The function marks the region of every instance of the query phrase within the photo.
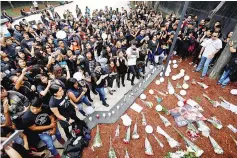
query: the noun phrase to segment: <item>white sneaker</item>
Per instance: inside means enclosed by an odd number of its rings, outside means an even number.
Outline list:
[[[194,67],[195,69],[197,66],[197,64],[195,64]]]
[[[194,62],[190,62],[189,65],[192,65],[193,63]]]

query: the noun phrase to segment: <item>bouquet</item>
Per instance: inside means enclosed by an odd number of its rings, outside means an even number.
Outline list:
[[[164,98],[158,98],[160,97],[156,96],[155,97],[158,103],[161,103],[163,99]]]
[[[142,117],[142,125],[145,126],[147,125],[146,118],[145,119],[145,115],[142,111],[141,113]]]
[[[137,128],[138,128],[137,125],[137,118],[136,120],[136,124],[135,122],[134,129],[132,135],[132,139],[137,139],[141,136],[139,136]]]
[[[203,153],[204,151],[197,146],[193,143],[187,138],[182,134],[174,127],[173,127],[177,132],[184,140],[186,143],[195,153],[194,153],[196,157],[200,157]]]
[[[207,89],[208,87],[210,87],[205,84],[201,82],[197,82],[197,84],[199,84],[202,88]]]
[[[169,79],[168,80],[168,84],[167,89],[169,93],[170,94],[174,94],[175,92],[174,88],[171,83]]]
[[[129,158],[129,154],[127,149],[125,149],[125,158]]]
[[[211,119],[207,119],[207,121],[211,123],[212,125],[218,129],[221,129],[223,127],[221,122],[215,117],[211,117]]]
[[[163,116],[162,115],[158,113],[161,119],[165,126],[166,127],[170,126],[171,124],[168,119]]]
[[[110,147],[109,151],[108,158],[117,158],[115,151],[112,145],[111,135],[110,138]]]
[[[99,125],[97,125],[97,131],[93,142],[92,149],[94,152],[94,147],[98,148],[102,146],[102,143],[99,130]]]
[[[153,107],[153,103],[148,101],[145,101],[141,100],[144,104],[150,108],[152,108]]]
[[[153,155],[154,155],[151,144],[150,143],[148,139],[147,140],[147,136],[145,139],[145,154],[150,156]]]
[[[187,131],[186,132],[188,136],[192,141],[195,140],[196,140],[196,138],[200,137],[198,129],[193,125],[195,124],[189,123],[188,123],[187,127]]]
[[[236,146],[237,146],[237,140],[231,135],[230,135],[234,142],[235,142]]]
[[[203,136],[208,137],[210,133],[210,128],[203,122],[205,121],[200,120],[198,121],[197,122],[198,130],[201,131]]]
[[[164,96],[168,96],[166,94],[158,90],[154,90],[157,92],[161,95]]]
[[[123,140],[125,144],[128,144],[130,140],[130,125],[127,129],[124,140]]]
[[[183,101],[184,103],[185,99],[178,94],[174,93],[174,94],[179,101]]]
[[[180,146],[178,142],[171,137],[162,129],[160,128],[162,127],[157,126],[157,132],[162,135],[166,138],[168,143],[169,143],[170,147],[173,148]]]
[[[166,115],[169,115],[170,114],[169,110],[165,107],[159,104],[156,106],[156,111],[158,112],[162,111],[166,113]]]
[[[215,107],[219,106],[220,103],[217,101],[215,101],[211,99],[205,94],[202,95]]]
[[[182,87],[178,82],[176,85],[177,90],[178,89],[182,89]]]
[[[118,125],[115,132],[115,137],[119,137],[120,133],[120,125],[118,123]]]
[[[223,154],[223,150],[222,149],[213,138],[209,135],[209,139],[214,149],[214,152],[217,154]]]
[[[160,146],[161,147],[163,148],[164,146],[162,142],[152,133],[153,136]]]

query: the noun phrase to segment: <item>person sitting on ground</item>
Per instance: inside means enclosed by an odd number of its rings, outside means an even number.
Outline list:
[[[7,14],[9,13],[6,12],[6,10],[2,10],[2,16],[3,18],[7,18],[10,23],[14,22],[13,21],[13,18]]]
[[[70,78],[68,82],[68,88],[69,88],[67,92],[67,94],[69,98],[70,99],[77,105],[77,109],[79,110],[82,115],[86,116],[86,114],[83,110],[83,106],[82,103],[86,104],[88,106],[92,106],[90,102],[88,100],[87,96],[85,96],[85,94],[87,90],[86,88],[83,88],[79,86],[78,81],[74,78]]]
[[[20,10],[22,16],[29,16],[29,13],[25,11],[24,7],[23,9]]]
[[[36,132],[39,136],[42,141],[46,144],[51,153],[54,157],[55,158],[60,158],[60,156],[58,152],[53,143],[52,135],[55,135],[57,140],[63,145],[65,142],[65,141],[62,137],[57,127],[57,123],[56,122],[55,117],[51,111],[50,110],[48,106],[42,106],[43,104],[43,102],[41,98],[35,97],[31,102],[29,110],[25,112],[25,113],[22,118],[23,122],[23,124],[27,127],[32,131]]]
[[[31,14],[37,14],[37,13],[34,7],[32,6],[31,5],[30,10]]]

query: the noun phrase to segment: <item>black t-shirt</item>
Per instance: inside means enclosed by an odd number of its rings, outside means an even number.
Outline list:
[[[43,126],[50,125],[51,123],[50,116],[53,115],[53,114],[49,108],[50,107],[42,106],[42,111],[37,114],[32,113],[30,109],[26,111],[22,118],[23,123],[26,128],[30,127],[35,124],[37,126]],[[43,130],[45,131],[38,131],[36,132],[41,133],[48,130]]]
[[[74,108],[72,104],[70,102],[70,98],[69,100],[68,96],[65,95],[60,99],[53,98],[55,97],[53,95],[50,99],[49,106],[51,108],[58,108],[59,113],[63,116],[67,118],[68,117],[70,117],[73,112],[74,114]]]
[[[22,48],[24,49],[27,48],[30,52],[31,50],[32,44],[35,40],[32,38],[28,39],[30,40],[23,39],[21,43]]]
[[[92,83],[94,84],[96,88],[100,88],[104,87],[104,86],[106,82],[105,80],[108,78],[106,78],[101,80],[100,84],[97,85],[96,82],[100,79],[101,75],[104,75],[105,73],[101,71],[100,73],[95,73],[97,72],[92,73],[91,78],[92,76],[92,80],[93,82]]]
[[[48,105],[51,97],[50,91],[49,93],[49,90],[45,96],[42,96],[43,100],[43,104],[44,104]],[[37,91],[39,94],[40,96],[40,92],[44,91],[46,88],[46,86],[40,85],[37,86]]]

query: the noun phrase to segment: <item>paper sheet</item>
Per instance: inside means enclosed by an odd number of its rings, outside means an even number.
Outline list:
[[[130,108],[139,113],[142,111],[143,107],[142,107],[139,105],[135,103],[130,107]]]

